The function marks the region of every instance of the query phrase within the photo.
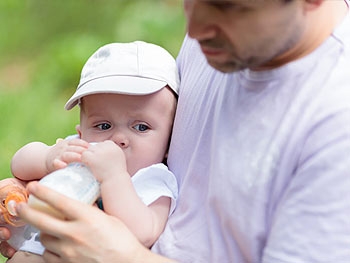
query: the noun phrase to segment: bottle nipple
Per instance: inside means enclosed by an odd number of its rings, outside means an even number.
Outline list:
[[[25,222],[18,217],[15,208],[16,204],[20,202],[27,202],[28,198],[28,195],[24,187],[22,188],[16,185],[12,184],[4,187],[0,188],[0,192],[1,202],[0,208],[2,215],[3,221],[4,221],[9,224],[15,226],[21,226],[25,224]]]
[[[11,191],[7,196],[5,200],[5,206],[10,215],[15,216],[17,216],[15,209],[16,204],[22,202],[26,202],[27,200],[27,195],[21,191]]]

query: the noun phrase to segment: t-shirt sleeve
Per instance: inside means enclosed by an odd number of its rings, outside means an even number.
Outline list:
[[[178,187],[176,179],[173,173],[169,171],[167,167],[163,164],[157,164],[141,169],[132,177],[132,181],[135,189],[138,195],[145,204],[149,205],[155,201],[159,198],[163,196],[171,198],[171,205],[169,215],[173,212],[176,206],[176,202],[178,195]]]

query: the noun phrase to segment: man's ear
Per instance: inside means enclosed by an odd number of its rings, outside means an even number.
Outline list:
[[[76,124],[76,128],[75,126],[77,132],[79,136],[80,139],[81,137],[81,128],[79,124],[77,126]]]
[[[305,0],[305,7],[307,11],[309,11],[313,10],[317,8],[322,4],[323,4],[324,0]]]

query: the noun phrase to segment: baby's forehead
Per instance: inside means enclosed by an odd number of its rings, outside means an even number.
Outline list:
[[[161,90],[148,94],[128,94],[112,92],[98,92],[87,94],[79,99],[80,105],[84,101],[88,100],[90,104],[95,101],[101,101],[101,100],[105,103],[111,103],[118,102],[121,104],[136,104],[136,105],[149,102],[150,103],[163,103],[167,104],[172,102],[177,101],[177,96],[168,86],[164,86]]]
[[[148,117],[149,115],[153,115],[159,118],[173,118],[176,108],[177,99],[173,92],[169,88],[165,88],[149,95],[132,95],[109,93],[104,93],[90,94],[83,97],[79,102],[81,113],[89,114],[89,115],[97,113],[103,115],[105,112],[111,114],[120,114],[132,116],[136,115]]]

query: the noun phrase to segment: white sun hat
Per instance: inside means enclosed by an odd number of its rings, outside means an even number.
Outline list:
[[[78,104],[79,100],[86,95],[102,93],[111,93],[131,95],[147,95],[158,91],[168,85],[173,90],[175,94],[178,94],[179,84],[179,78],[175,60],[170,53],[160,46],[140,41],[136,41],[129,43],[114,43],[108,44],[98,49],[87,61],[82,70],[80,82],[76,91],[66,104],[65,109],[69,110]]]

